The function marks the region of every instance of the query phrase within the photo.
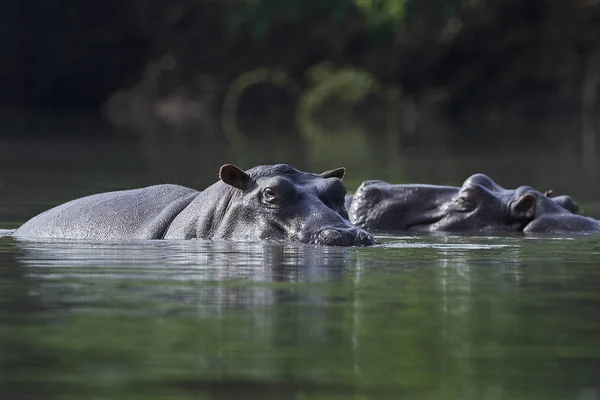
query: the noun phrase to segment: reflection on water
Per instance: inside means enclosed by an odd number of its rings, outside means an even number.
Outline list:
[[[2,398],[133,398],[321,398],[448,398],[452,399],[511,398],[536,399],[561,398],[600,399],[598,376],[600,365],[600,321],[596,318],[600,303],[600,272],[598,268],[600,241],[593,237],[568,240],[479,237],[434,236],[430,237],[386,237],[384,245],[374,248],[335,248],[275,243],[252,243],[217,241],[145,241],[125,243],[30,242],[0,237],[0,355]]]
[[[195,241],[142,241],[125,244],[50,242],[18,242],[22,253],[18,260],[27,265],[33,263],[35,268],[28,268],[28,275],[48,281],[49,288],[62,281],[77,282],[77,287],[86,287],[82,294],[85,301],[95,301],[97,296],[103,297],[106,290],[123,295],[119,304],[140,300],[132,293],[136,285],[143,286],[155,281],[159,283],[149,291],[144,290],[141,296],[149,295],[148,302],[156,303],[159,308],[167,307],[174,297],[190,302],[218,308],[241,309],[257,305],[268,306],[274,304],[277,296],[270,284],[294,282],[315,283],[339,278],[347,263],[345,256],[349,250],[342,248],[298,246],[288,244],[193,240]],[[130,290],[119,292],[119,285],[126,285]],[[44,295],[46,285],[41,285],[39,294]],[[76,299],[74,303],[81,306],[82,300]],[[167,280],[168,285],[160,285]],[[246,285],[255,282],[256,286]]]

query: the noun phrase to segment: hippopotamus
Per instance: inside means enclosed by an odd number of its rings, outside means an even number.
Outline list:
[[[417,184],[392,184],[382,181],[373,180],[363,182],[351,199],[346,198],[351,222],[372,232],[395,232],[402,231],[425,232],[461,232],[465,233],[508,232],[552,232],[561,233],[600,232],[600,221],[574,214],[580,207],[568,196],[548,197],[551,193],[543,194],[528,186],[522,186],[515,190],[504,189],[485,174],[475,174],[467,179],[461,187]]]
[[[562,195],[551,197],[553,193],[553,190],[548,190],[543,194],[547,197],[551,198],[552,201],[556,203],[562,207],[566,210],[574,214],[578,213],[580,209],[578,203],[573,200],[570,196],[566,195]],[[345,208],[349,213],[354,196],[352,195],[345,195]],[[369,181],[364,181],[368,185],[374,183],[381,183],[382,185],[399,186],[382,181],[373,180]],[[490,181],[496,185],[497,190],[502,191],[507,190],[496,184],[494,181]],[[461,188],[455,187],[457,191]]]
[[[346,188],[342,181],[346,169],[338,168],[318,174],[302,172],[286,164],[259,166],[246,171],[228,163],[220,168],[218,181],[202,191],[172,184],[162,184],[136,189],[96,194],[70,201],[39,214],[25,223],[14,232],[14,237],[101,240],[156,239],[187,239],[276,240],[300,242],[307,244],[339,246],[369,246],[377,243],[371,234],[351,223],[344,205]]]

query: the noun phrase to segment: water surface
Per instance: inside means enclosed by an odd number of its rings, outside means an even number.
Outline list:
[[[398,398],[499,399],[600,398],[600,321],[597,317],[600,306],[600,241],[593,237],[571,239],[437,236],[433,237],[387,237],[383,246],[372,248],[333,248],[275,243],[249,243],[218,241],[144,241],[125,243],[81,243],[62,241],[22,241],[7,237],[0,238],[0,336],[3,398],[293,398]]]

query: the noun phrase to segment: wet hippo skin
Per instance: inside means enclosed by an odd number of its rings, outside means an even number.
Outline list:
[[[52,238],[98,240],[153,239],[191,239],[195,238],[241,240],[279,240],[300,242],[309,244],[343,246],[368,246],[376,243],[372,235],[350,223],[344,204],[345,187],[342,181],[346,169],[340,168],[318,174],[301,172],[286,164],[259,166],[246,171],[228,163],[220,168],[219,181],[201,192],[178,185],[165,184],[136,189],[96,194],[71,201],[48,210],[32,218],[15,231],[14,236],[24,238]]]
[[[484,174],[475,174],[467,179],[461,187],[417,184],[393,184],[375,180],[363,182],[352,197],[346,196],[345,202],[349,212],[350,219],[354,224],[372,232],[398,232],[402,231],[425,232],[446,232],[481,233],[485,232],[574,233],[600,232],[600,221],[574,214],[580,209],[570,196],[547,197],[550,193],[543,194],[528,186],[522,186],[514,190],[505,189]]]

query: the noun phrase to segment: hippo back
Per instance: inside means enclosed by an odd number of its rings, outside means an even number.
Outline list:
[[[105,240],[138,239],[156,239],[162,237],[172,221],[198,194],[196,190],[176,185],[164,184],[135,189],[96,194],[71,201],[48,210],[32,218],[15,231],[14,236],[23,237]]]

